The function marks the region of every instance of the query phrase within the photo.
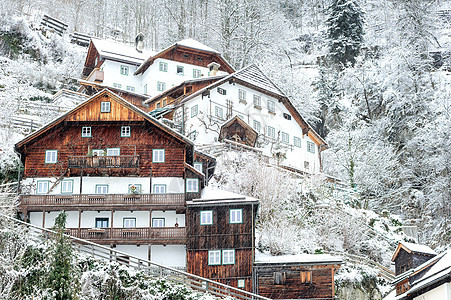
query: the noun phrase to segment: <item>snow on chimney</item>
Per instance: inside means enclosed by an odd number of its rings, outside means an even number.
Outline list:
[[[138,52],[142,52],[142,51],[144,47],[144,35],[141,33],[140,33],[136,36],[135,41],[135,47]]]
[[[217,73],[221,65],[215,62],[213,62],[207,65],[207,67],[208,67],[210,71],[209,75],[212,76],[216,76]]]

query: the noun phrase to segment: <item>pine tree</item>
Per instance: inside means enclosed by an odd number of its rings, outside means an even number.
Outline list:
[[[72,299],[72,288],[73,284],[71,270],[72,272],[72,247],[70,242],[66,236],[64,236],[64,232],[67,216],[66,212],[61,212],[55,220],[55,225],[53,229],[57,232],[53,252],[48,278],[48,287],[55,292],[55,297],[57,300]]]
[[[333,0],[331,5],[328,8],[329,16],[326,22],[327,28],[327,35],[330,61],[340,69],[344,68],[350,63],[353,67],[360,52],[361,46],[363,42],[363,27],[364,25],[363,12],[357,2],[357,0]]]

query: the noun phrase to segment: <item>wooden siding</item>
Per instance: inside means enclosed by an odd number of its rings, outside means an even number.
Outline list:
[[[253,244],[252,241],[252,222],[251,205],[229,205],[225,206],[214,206],[192,207],[188,207],[187,213],[188,235],[187,250],[193,250],[229,249],[251,249]],[[243,223],[237,224],[230,224],[229,219],[229,209],[242,209],[242,215]],[[209,210],[213,211],[213,225],[200,225],[200,211]]]
[[[77,176],[82,172],[78,168],[68,171],[68,156],[87,156],[89,151],[93,149],[120,148],[120,154],[126,156],[130,155],[139,156],[139,172],[124,170],[125,174],[139,174],[139,176],[172,177],[184,177],[185,146],[179,141],[147,122],[64,122],[38,139],[26,151],[24,177],[45,177],[50,176],[55,177],[63,175],[68,176]],[[152,149],[165,149],[165,163],[152,163]],[[45,150],[58,150],[58,162],[54,164],[45,163]],[[110,168],[89,168],[83,170],[83,174],[102,175],[109,174]],[[92,138],[81,138],[81,130],[82,126],[91,126]],[[124,124],[131,127],[131,137],[121,137],[121,128]]]
[[[273,299],[307,299],[311,298],[334,299],[334,276],[335,270],[339,266],[331,265],[315,265],[311,266],[283,265],[258,265],[254,267],[254,278],[257,290],[257,294]],[[308,272],[312,271],[312,279],[311,283],[301,283],[301,272]],[[275,284],[275,272],[285,273],[284,276],[286,278],[284,284]]]
[[[208,265],[208,251],[199,251],[187,250],[187,272],[224,283],[230,284],[236,288],[238,283],[237,279],[247,279],[246,290],[248,291],[252,291],[252,286],[250,282],[251,281],[253,264],[252,257],[252,250],[248,249],[235,249],[235,264],[231,265]],[[218,248],[212,248],[212,250],[222,250]],[[231,247],[221,248],[224,249],[231,249]]]

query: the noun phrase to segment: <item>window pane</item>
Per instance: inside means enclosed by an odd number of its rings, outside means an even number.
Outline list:
[[[165,227],[165,219],[163,218],[153,218],[152,221],[152,227]]]

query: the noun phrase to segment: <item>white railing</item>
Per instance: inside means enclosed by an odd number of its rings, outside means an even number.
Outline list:
[[[165,280],[183,284],[195,290],[208,293],[220,297],[229,297],[240,300],[271,300],[267,298],[208,279],[173,268],[161,265],[114,249],[81,239],[64,234],[73,244],[75,249],[81,253],[91,255],[98,259],[102,259],[126,265],[131,268],[146,271],[149,275],[157,277],[164,277]],[[57,234],[54,230],[47,229],[15,219],[9,216],[0,213],[0,217],[4,218],[27,227],[34,231],[47,237]]]

